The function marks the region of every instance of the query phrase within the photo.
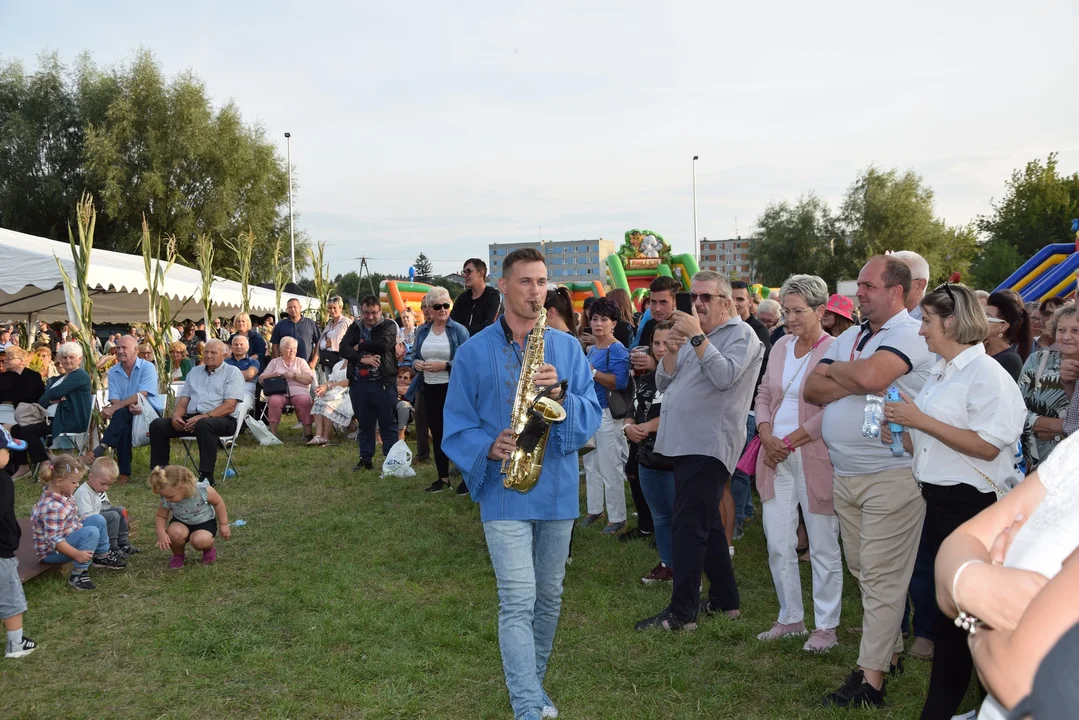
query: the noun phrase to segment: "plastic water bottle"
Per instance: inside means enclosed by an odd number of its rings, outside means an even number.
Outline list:
[[[227,479],[234,477],[235,477],[236,473],[234,469],[230,467],[225,471],[224,478]]]
[[[867,438],[879,438],[882,424],[884,419],[883,410],[884,399],[876,395],[867,395],[866,398],[862,431],[863,436]]]
[[[905,452],[902,439],[904,429],[903,426],[896,423],[888,423],[892,436],[891,450],[894,457],[902,457]],[[897,386],[893,385],[889,387],[887,395],[887,402],[901,402],[901,397],[900,392]]]
[[[230,525],[236,527],[241,527],[246,525],[246,521],[242,519],[238,519],[238,520],[232,522]]]

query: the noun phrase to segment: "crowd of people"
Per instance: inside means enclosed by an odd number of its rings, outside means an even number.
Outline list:
[[[89,566],[120,570],[131,553],[124,512],[108,506],[107,489],[131,477],[132,425],[150,408],[151,487],[162,499],[155,526],[159,548],[172,550],[170,567],[182,567],[187,543],[213,563],[215,535],[229,536],[225,506],[213,486],[220,437],[234,436],[249,411],[264,417],[275,435],[286,411],[294,413],[307,446],[320,447],[355,427],[359,471],[373,469],[379,440],[383,456],[412,429],[418,462],[434,461],[436,476],[427,493],[453,488],[477,501],[499,589],[499,637],[511,703],[517,718],[553,717],[557,711],[543,687],[573,534],[595,525],[622,542],[651,541],[656,564],[640,578],[645,585],[669,587],[669,601],[635,625],[638,630],[688,631],[709,616],[736,618],[742,613],[734,550],[755,514],[752,489],[756,486],[779,613],[757,636],[762,643],[804,636],[804,651],[824,654],[839,645],[844,561],[862,596],[858,664],[822,702],[837,707],[884,706],[888,679],[903,672],[905,655],[933,663],[922,718],[951,718],[959,711],[975,667],[987,693],[980,717],[999,718],[1028,694],[1041,659],[1070,625],[1029,616],[1033,609],[1061,601],[1055,575],[1070,583],[1079,539],[1079,495],[1063,477],[1077,460],[1079,323],[1075,303],[1052,298],[1031,306],[1012,291],[981,292],[953,282],[929,289],[930,269],[923,257],[906,251],[869,259],[858,276],[856,300],[832,293],[820,277],[795,274],[768,300],[715,272],[697,272],[687,293],[675,278],[657,276],[639,310],[624,289],[589,299],[578,313],[566,288],[549,286],[543,255],[522,249],[506,256],[498,289],[488,285],[484,261],[470,258],[461,273],[468,285],[456,299],[439,286],[424,297],[421,325],[410,308],[392,320],[374,295],[360,298],[357,318],[347,317],[341,297],[330,300],[322,329],[291,299],[278,323],[245,315],[174,327],[163,369],[156,368],[153,341],[136,327],[103,341],[107,370],[106,427],[99,444],[79,456],[71,439],[87,430],[93,399],[82,347],[67,328],[40,327],[32,352],[7,343],[0,353],[0,401],[13,409],[0,456],[12,478],[23,477],[37,464],[45,490],[34,515],[35,545],[44,562],[76,562],[71,587],[90,590]],[[505,488],[501,464],[517,452],[517,434],[507,429],[531,332],[542,308],[546,318],[544,361],[531,380],[564,406],[566,418],[552,427],[538,485],[526,494]],[[10,657],[34,648],[20,633],[24,601],[3,596]],[[169,464],[171,439],[193,436],[200,451],[196,474]],[[806,622],[798,562],[811,564],[813,623]],[[166,409],[160,375],[177,386],[175,406]],[[578,499],[579,457],[586,491],[582,518]],[[626,484],[637,513],[631,528]],[[0,532],[0,573],[8,546]]]

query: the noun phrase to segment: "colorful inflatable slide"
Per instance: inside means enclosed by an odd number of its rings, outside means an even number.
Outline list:
[[[1040,302],[1053,297],[1067,297],[1076,293],[1079,267],[1079,220],[1072,220],[1072,230],[1076,232],[1076,243],[1055,243],[1046,246],[1003,282],[996,290],[1010,289],[1019,293],[1025,302]]]
[[[625,242],[616,252],[607,258],[608,281],[611,287],[625,289],[638,307],[652,280],[661,275],[677,278],[685,290],[689,290],[691,278],[699,269],[693,256],[688,254],[672,255],[670,245],[658,234],[648,230],[633,229],[625,233]]]
[[[573,305],[575,311],[579,312],[583,310],[583,305],[586,298],[591,297],[605,297],[606,291],[602,284],[598,281],[590,282],[579,282],[559,283],[569,290]]]
[[[405,307],[411,307],[415,313],[417,326],[423,323],[423,315],[421,309],[421,304],[426,294],[433,286],[422,283],[418,283],[401,280],[384,280],[380,285],[380,300],[384,315],[390,318],[397,318]]]

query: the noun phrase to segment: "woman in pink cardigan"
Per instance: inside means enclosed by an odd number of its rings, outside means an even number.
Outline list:
[[[806,635],[797,553],[798,509],[801,505],[809,538],[816,626],[803,648],[808,652],[824,652],[838,644],[836,631],[840,617],[842,586],[842,564],[839,540],[839,526],[832,502],[833,467],[820,433],[824,409],[803,400],[804,382],[834,340],[820,325],[829,296],[827,286],[819,276],[793,275],[783,285],[780,292],[783,316],[790,333],[773,345],[767,370],[759,389],[755,409],[761,443],[756,470],[757,485],[763,504],[763,524],[768,543],[769,563],[781,610],[772,628],[758,635],[760,640],[776,640],[787,635]]]
[[[281,355],[271,360],[261,375],[262,379],[278,376],[284,377],[288,384],[288,395],[272,395],[268,397],[268,423],[270,431],[276,436],[284,407],[291,402],[303,426],[305,438],[309,440],[313,437],[312,432],[312,414],[313,400],[311,396],[311,386],[315,379],[315,374],[305,359],[297,357],[297,340],[291,337],[283,337],[279,346]]]

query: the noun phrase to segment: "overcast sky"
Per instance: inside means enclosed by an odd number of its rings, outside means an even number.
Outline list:
[[[292,132],[299,226],[326,243],[333,273],[348,271],[366,254],[375,271],[404,272],[421,250],[446,274],[471,255],[486,257],[489,242],[620,238],[633,226],[660,232],[678,251],[691,252],[693,231],[691,157],[697,154],[698,233],[713,239],[749,233],[765,205],[812,190],[835,202],[864,167],[915,169],[936,192],[937,213],[957,225],[988,211],[1013,169],[1056,149],[1065,172],[1079,171],[1079,22],[1079,0],[851,2],[451,2],[288,2],[82,3],[0,0],[0,58],[22,58],[30,68],[44,49],[58,50],[67,62],[86,49],[104,66],[128,58],[140,44],[153,51],[169,77],[189,67],[205,81],[216,104],[234,99],[247,121],[261,123],[285,156],[284,131]]]

